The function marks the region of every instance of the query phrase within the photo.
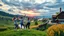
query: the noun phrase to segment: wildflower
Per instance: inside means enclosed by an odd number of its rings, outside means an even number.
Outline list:
[[[48,36],[54,36],[58,34],[58,35],[62,36],[59,34],[63,34],[64,33],[64,24],[57,24],[59,25],[54,25],[48,28],[47,32],[48,34]],[[63,35],[63,36],[64,36],[64,35]]]

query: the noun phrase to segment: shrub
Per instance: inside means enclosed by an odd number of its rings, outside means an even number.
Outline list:
[[[0,27],[0,31],[4,31],[7,30],[7,27]]]
[[[47,32],[48,34],[48,36],[64,36],[64,24],[57,24],[59,25],[54,25],[48,28]]]
[[[42,22],[45,22],[49,19],[43,19]]]
[[[47,24],[43,24],[37,27],[33,28],[34,29],[42,31],[46,30],[51,26],[53,25]]]

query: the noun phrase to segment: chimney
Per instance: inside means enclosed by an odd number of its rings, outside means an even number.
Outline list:
[[[62,12],[62,8],[60,8],[60,14]]]

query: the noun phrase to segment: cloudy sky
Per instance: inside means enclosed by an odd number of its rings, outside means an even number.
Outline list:
[[[15,14],[19,15],[17,14],[21,15],[25,15],[26,14],[28,16],[49,16],[47,17],[51,16],[50,17],[57,12],[59,12],[59,8],[61,7],[63,11],[64,10],[64,6],[63,8],[64,4],[64,0],[0,0],[0,10],[7,11],[7,13],[14,14]]]

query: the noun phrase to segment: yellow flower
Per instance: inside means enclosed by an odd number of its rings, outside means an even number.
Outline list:
[[[59,25],[54,25],[48,28],[47,32],[48,34],[48,36],[54,36],[57,31],[59,35],[62,30],[64,33],[64,24],[57,24]]]

